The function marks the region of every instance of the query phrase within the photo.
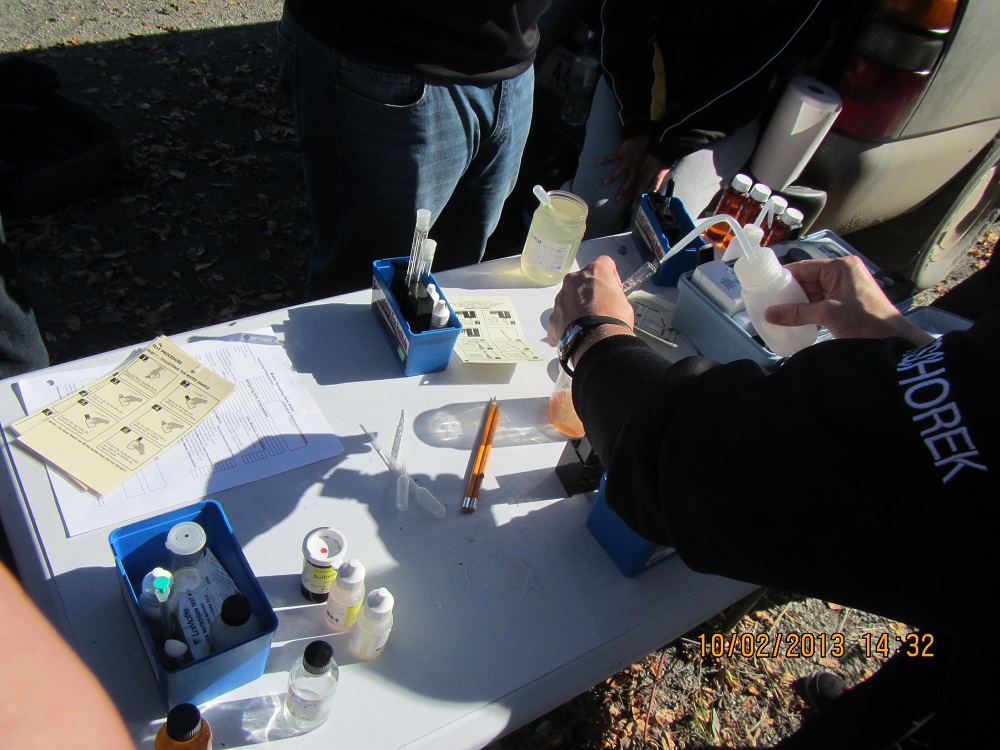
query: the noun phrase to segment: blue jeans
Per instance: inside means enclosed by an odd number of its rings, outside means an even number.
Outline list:
[[[532,68],[512,79],[489,85],[466,84],[417,73],[377,69],[341,55],[306,33],[286,11],[278,26],[278,56],[283,86],[291,92],[316,244],[309,268],[306,297],[315,299],[370,286],[373,259],[409,256],[417,208],[432,210],[431,237],[439,243],[433,267],[435,271],[479,262],[487,240],[498,224],[504,201],[514,187],[531,120],[534,82]]]

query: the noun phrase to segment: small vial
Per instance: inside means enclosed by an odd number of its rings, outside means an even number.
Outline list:
[[[585,434],[585,429],[574,407],[572,399],[572,378],[560,367],[553,392],[550,396],[548,411],[550,419],[555,427],[561,432],[572,438],[582,438]]]
[[[212,734],[211,727],[201,714],[197,707],[189,703],[181,703],[170,710],[166,720],[157,733],[154,744],[154,750],[212,750]]]
[[[758,225],[764,231],[765,239],[773,227],[775,227],[778,221],[788,207],[788,203],[786,199],[779,195],[772,195],[765,204],[758,217],[760,221]]]
[[[176,524],[168,531],[166,542],[166,547],[171,556],[170,570],[176,571],[182,568],[196,566],[205,553],[207,538],[206,531],[197,523],[188,521]]]
[[[727,215],[736,217],[740,209],[748,199],[753,182],[750,177],[744,174],[737,174],[723,193],[712,215]],[[729,226],[721,223],[711,227],[703,234],[708,240],[721,246],[721,244],[729,230]]]
[[[231,646],[248,641],[259,632],[259,627],[256,619],[253,614],[249,599],[241,594],[233,594],[223,601],[219,614],[212,622],[209,633],[209,642],[213,651],[220,651]]]
[[[302,550],[304,560],[301,578],[301,591],[306,599],[313,602],[325,602],[337,572],[337,568],[346,556],[346,539],[337,529],[320,527],[311,531],[304,537]]]
[[[800,229],[802,225],[804,217],[802,212],[795,208],[789,207],[781,215],[766,235],[762,243],[767,246],[771,246],[790,239],[794,239],[793,233]]]
[[[336,631],[342,631],[347,630],[354,626],[364,601],[365,595],[365,568],[359,560],[353,558],[341,564],[336,578],[329,594],[325,614],[325,620],[328,627]]]
[[[323,724],[331,713],[333,697],[339,681],[339,668],[334,658],[332,646],[325,641],[317,640],[310,643],[305,649],[303,656],[296,661],[290,670],[284,707],[286,719],[292,727],[305,731],[312,730]]]
[[[766,202],[771,196],[771,189],[762,183],[757,183],[751,189],[747,200],[735,218],[741,225],[752,224],[757,218]],[[735,234],[732,229],[729,229],[721,245],[723,249],[727,249]]]
[[[381,655],[387,642],[393,623],[394,597],[385,587],[371,591],[366,597],[364,606],[358,616],[354,629],[351,634],[348,646],[352,654],[361,659],[372,659]]]

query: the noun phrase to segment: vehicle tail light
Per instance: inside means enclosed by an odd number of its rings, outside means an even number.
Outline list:
[[[844,134],[873,139],[891,138],[898,133],[915,107],[931,78],[954,21],[958,0],[881,0],[877,13],[859,35],[852,57],[848,60],[837,88],[843,101],[843,108],[833,127]]]

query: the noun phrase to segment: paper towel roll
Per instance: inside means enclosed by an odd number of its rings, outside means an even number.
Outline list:
[[[752,157],[750,167],[754,177],[776,191],[781,191],[796,180],[831,127],[842,107],[840,96],[830,87],[808,76],[795,76],[790,81],[782,96]]]

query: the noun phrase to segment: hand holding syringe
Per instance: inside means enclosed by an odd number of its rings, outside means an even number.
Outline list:
[[[404,465],[390,455],[386,453],[374,435],[363,425],[359,425],[368,438],[374,450],[390,470],[398,473],[396,503],[398,508],[403,509],[407,507],[410,495],[412,492],[415,502],[432,515],[439,519],[445,518],[446,510],[427,488],[419,486],[407,473]]]

